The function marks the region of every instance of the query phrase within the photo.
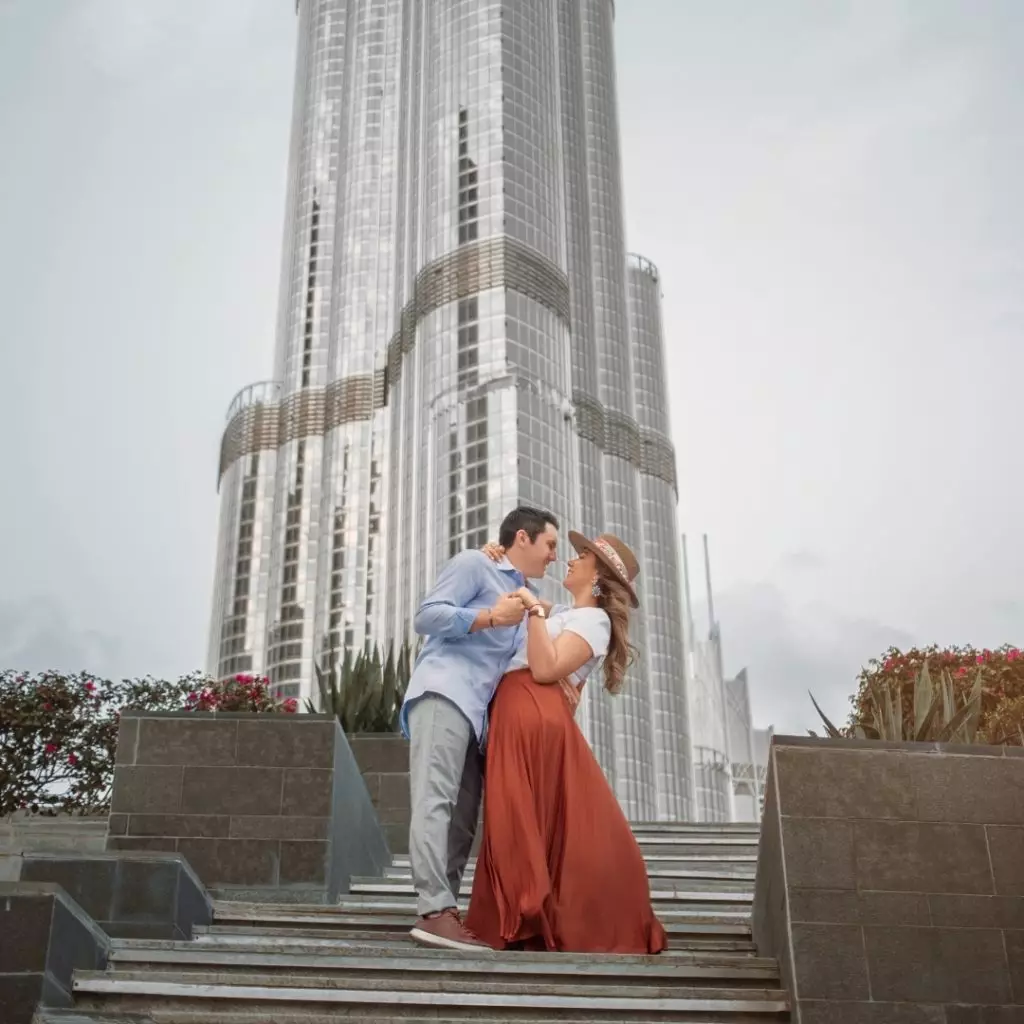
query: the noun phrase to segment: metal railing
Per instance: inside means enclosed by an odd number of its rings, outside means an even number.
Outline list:
[[[256,405],[274,404],[279,401],[281,393],[281,385],[279,381],[265,380],[248,385],[240,390],[234,397],[229,406],[226,418],[229,422],[241,410]]]
[[[637,253],[627,253],[627,262],[628,266],[639,270],[651,277],[653,281],[657,282],[661,279],[657,266],[649,259]]]

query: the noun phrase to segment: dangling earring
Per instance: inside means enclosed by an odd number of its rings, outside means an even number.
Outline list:
[[[603,592],[600,582],[596,577],[592,584],[591,593],[594,598],[598,598],[602,596]]]

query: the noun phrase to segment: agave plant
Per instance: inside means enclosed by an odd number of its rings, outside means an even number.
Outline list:
[[[306,700],[306,711],[312,713],[326,713],[335,715],[346,733],[389,732],[398,731],[398,717],[411,672],[412,652],[406,642],[396,656],[392,648],[383,661],[379,648],[361,652],[353,658],[351,651],[347,650],[341,663],[325,671],[315,660],[314,666],[320,697],[320,708],[315,707],[312,701]]]
[[[940,742],[968,744],[977,743],[982,701],[982,673],[978,670],[970,695],[959,707],[952,678],[947,671],[943,671],[938,682],[933,682],[926,662],[914,682],[913,701],[913,721],[902,714],[902,684],[886,687],[872,681],[869,702],[871,722],[861,720],[852,726],[854,737],[890,741]],[[828,738],[843,738],[848,735],[835,727],[810,693],[812,702],[823,722]]]

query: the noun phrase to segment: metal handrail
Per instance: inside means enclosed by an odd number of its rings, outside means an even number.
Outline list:
[[[233,398],[228,409],[226,420],[230,421],[238,412],[255,405],[273,404],[279,401],[281,393],[281,382],[272,380],[264,380],[243,387]]]
[[[627,260],[628,265],[640,270],[648,275],[657,283],[660,279],[660,274],[656,265],[649,259],[637,253],[627,253]]]

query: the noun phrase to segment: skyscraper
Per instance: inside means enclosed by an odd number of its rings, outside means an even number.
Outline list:
[[[711,578],[708,537],[703,537],[708,630],[704,639],[699,638],[695,626],[691,597],[687,542],[683,537],[684,618],[687,626],[685,642],[687,687],[690,705],[691,741],[695,800],[693,812],[695,820],[716,823],[733,821],[735,816],[734,791],[730,753],[730,720],[720,627],[715,615]]]
[[[242,390],[230,407],[220,458],[221,518],[208,669],[215,675],[263,672],[287,695],[309,695],[315,659],[326,663],[368,643],[390,643],[409,638],[414,611],[441,564],[460,549],[494,538],[503,514],[518,502],[540,505],[587,533],[616,532],[638,552],[643,606],[632,633],[640,655],[621,697],[612,700],[593,680],[580,714],[582,725],[630,818],[689,818],[692,788],[677,550],[675,456],[669,437],[658,271],[643,257],[626,257],[613,51],[613,0],[298,0],[299,39],[274,379]],[[542,585],[553,599],[564,564]]]

